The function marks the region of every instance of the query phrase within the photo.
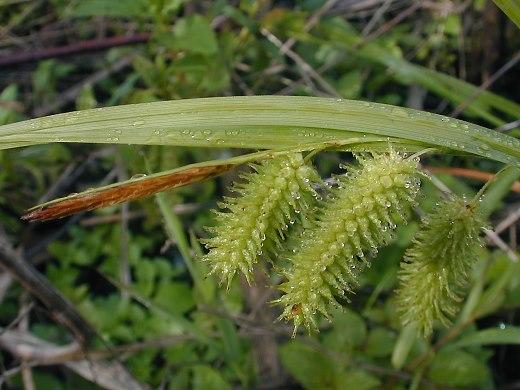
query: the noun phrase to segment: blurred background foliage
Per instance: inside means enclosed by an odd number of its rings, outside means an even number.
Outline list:
[[[396,315],[393,294],[399,262],[417,228],[420,215],[434,208],[440,191],[427,182],[413,222],[399,230],[395,243],[381,251],[345,312],[336,312],[333,324],[323,323],[320,335],[291,337],[291,326],[274,320],[280,314],[269,303],[277,293],[265,285],[276,282],[260,271],[255,287],[237,279],[228,291],[221,291],[212,278],[203,278],[204,268],[196,259],[203,250],[198,243],[215,205],[238,172],[141,201],[79,215],[54,222],[27,224],[18,219],[29,206],[72,192],[209,159],[229,157],[244,151],[187,148],[53,144],[0,152],[0,219],[3,230],[26,260],[32,262],[72,302],[101,336],[92,348],[126,367],[129,383],[120,378],[108,384],[71,371],[62,364],[24,369],[24,361],[4,350],[0,351],[0,383],[8,388],[124,388],[215,389],[248,388],[370,389],[375,388],[519,388],[520,332],[520,264],[515,262],[520,196],[508,190],[515,178],[505,178],[488,203],[492,225],[505,247],[499,248],[492,242],[482,250],[462,312],[451,329],[437,328],[431,340],[418,339],[412,329],[402,328]],[[519,137],[520,95],[518,69],[520,38],[517,27],[489,0],[285,0],[117,0],[0,0],[0,124],[66,111],[141,102],[208,96],[273,94],[327,96],[395,104],[455,116]],[[17,329],[54,345],[69,345],[73,338],[6,273],[0,274],[0,323],[3,328]],[[465,168],[476,174],[499,171],[499,164],[471,157],[431,155],[422,162],[429,167]],[[475,195],[483,181],[457,177],[450,171],[437,174],[438,184],[462,195]],[[315,163],[325,178],[338,171],[338,163],[353,158],[347,153],[322,153]]]

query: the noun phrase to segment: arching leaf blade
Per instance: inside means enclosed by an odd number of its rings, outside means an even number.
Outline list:
[[[59,114],[6,125],[0,127],[0,150],[25,145],[58,142],[71,142],[174,145],[181,146],[254,148],[263,149],[294,147],[303,143],[343,141],[353,137],[368,136],[392,137],[458,153],[468,153],[520,167],[520,141],[507,135],[467,122],[427,112],[389,105],[350,100],[289,96],[249,96],[190,99],[119,106]]]

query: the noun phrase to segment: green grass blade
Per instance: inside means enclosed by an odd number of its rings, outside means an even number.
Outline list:
[[[479,346],[485,345],[512,344],[520,344],[520,327],[510,326],[503,328],[490,328],[471,333],[464,336],[452,345],[449,347],[465,347],[478,345]]]
[[[0,126],[0,149],[55,142],[70,142],[173,145],[178,146],[256,148],[263,149],[297,147],[302,144],[336,142],[362,136],[390,137],[458,153],[468,153],[520,167],[520,141],[507,135],[463,121],[427,112],[388,105],[349,100],[290,96],[251,96],[247,97],[227,97],[192,99],[147,103],[94,109],[61,114]]]
[[[176,243],[196,288],[199,289],[202,282],[202,277],[198,272],[190,252],[190,246],[185,233],[184,230],[181,219],[174,213],[164,193],[159,193],[155,195],[158,206],[164,221],[164,227],[171,241]]]
[[[493,0],[496,5],[508,16],[510,20],[514,22],[516,26],[520,28],[520,0]]]

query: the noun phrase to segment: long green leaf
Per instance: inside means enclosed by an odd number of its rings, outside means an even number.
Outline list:
[[[478,345],[507,344],[520,344],[520,327],[510,326],[502,329],[498,328],[491,328],[475,332],[464,336],[452,345],[454,347],[462,347]]]
[[[10,148],[55,142],[71,142],[174,145],[180,146],[257,148],[261,149],[272,148],[295,147],[311,143],[346,141],[351,137],[369,136],[390,137],[448,151],[473,154],[520,167],[520,141],[504,134],[470,123],[427,112],[388,105],[349,100],[308,97],[252,96],[191,99],[148,103],[95,109],[61,114],[0,126],[0,150]]]

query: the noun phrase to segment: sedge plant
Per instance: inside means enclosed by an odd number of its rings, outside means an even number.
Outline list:
[[[228,285],[238,272],[252,283],[253,268],[264,259],[272,263],[284,280],[278,287],[282,295],[275,301],[281,308],[280,318],[294,321],[295,332],[301,325],[312,331],[318,330],[321,317],[330,318],[330,308],[344,305],[357,287],[360,273],[368,266],[377,250],[391,241],[393,229],[404,223],[420,189],[417,151],[433,148],[437,151],[469,154],[520,167],[520,140],[464,121],[425,112],[387,105],[338,99],[299,97],[254,96],[179,100],[113,107],[62,114],[0,126],[0,150],[50,142],[91,142],[266,149],[258,152],[223,160],[204,162],[91,190],[37,206],[25,217],[30,220],[49,219],[122,202],[210,178],[246,163],[253,163],[253,169],[234,185],[235,196],[226,198],[208,231],[211,236],[203,241],[209,251],[201,258],[222,283]],[[404,323],[418,322],[424,334],[430,333],[435,320],[446,323],[454,314],[473,262],[474,250],[482,224],[478,216],[478,204],[455,201],[444,203],[427,219],[402,265],[398,298]],[[309,161],[324,149],[352,151],[358,153],[359,166],[348,166],[346,174],[336,178],[336,186],[319,198],[316,190],[323,184]],[[430,280],[421,286],[419,280]]]

